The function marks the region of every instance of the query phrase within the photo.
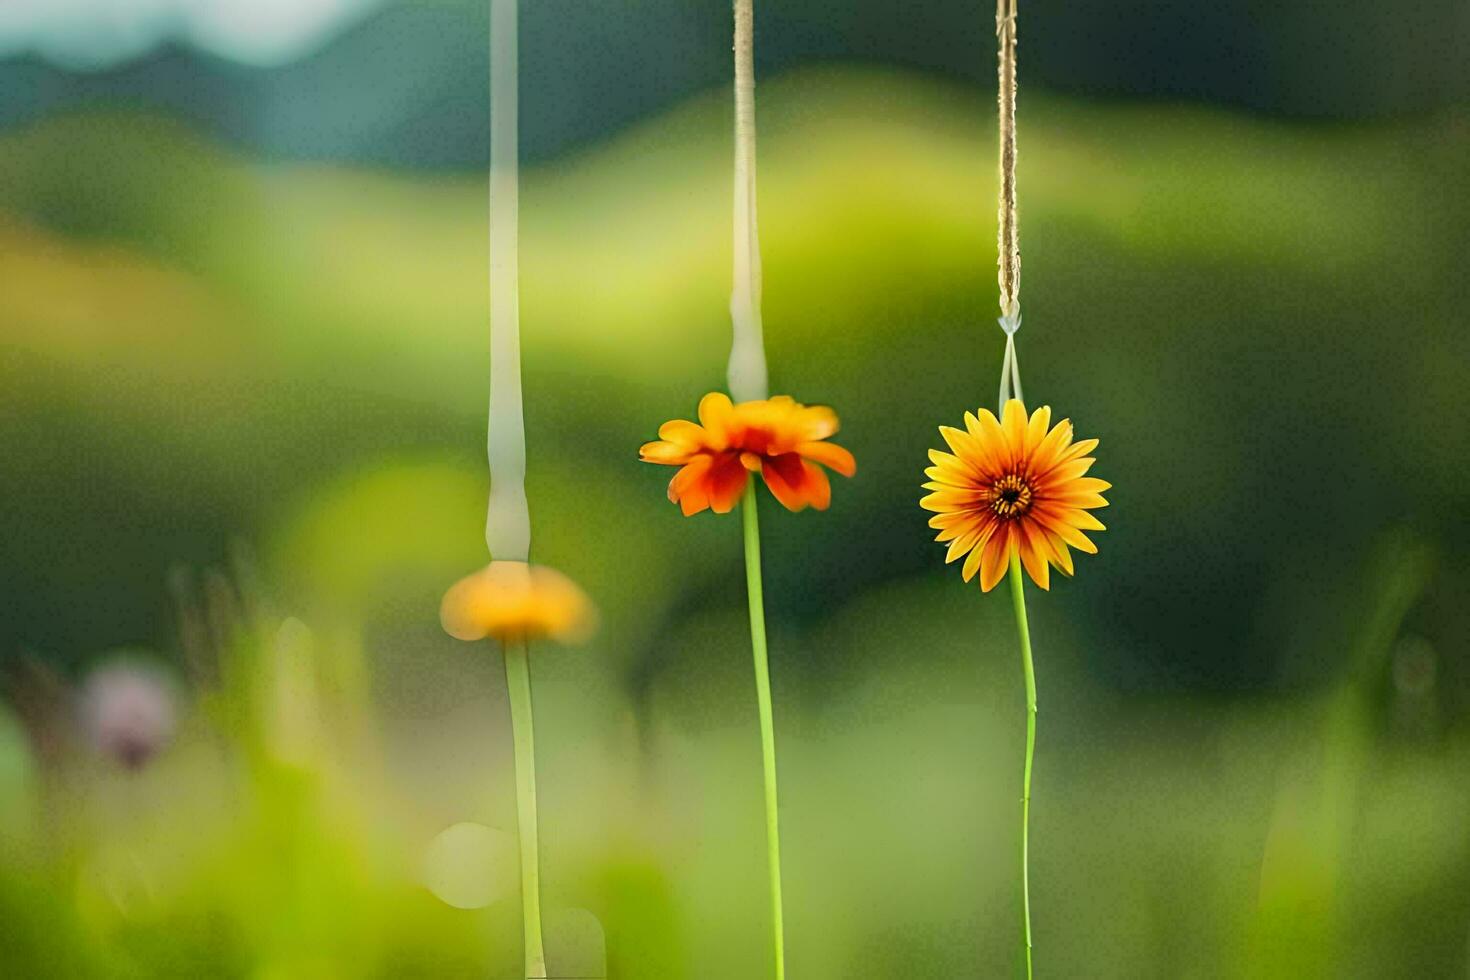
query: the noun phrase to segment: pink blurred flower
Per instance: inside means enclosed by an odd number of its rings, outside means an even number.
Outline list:
[[[161,669],[138,663],[116,662],[93,669],[85,682],[81,697],[81,721],[96,750],[131,770],[137,770],[153,758],[173,738],[176,722],[176,698],[174,685]]]

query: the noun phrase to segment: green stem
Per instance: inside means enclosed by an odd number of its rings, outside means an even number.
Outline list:
[[[1023,777],[1021,851],[1024,943],[1027,980],[1032,976],[1032,946],[1029,881],[1029,813],[1031,780],[1035,740],[1037,705],[1036,687],[1031,644],[1024,597],[1022,569],[1018,554],[1012,554],[1010,561],[1010,578],[1014,608],[1021,648],[1027,705],[1027,725]]]
[[[752,479],[747,483],[742,506],[747,585],[762,748],[767,846],[776,976],[777,980],[785,980],[784,947],[775,740],[767,645],[764,614],[756,488],[756,481]]]
[[[521,893],[523,911],[525,977],[529,980],[545,980],[547,973],[542,934],[539,876],[539,855],[531,688],[527,644],[523,638],[507,641],[503,644],[513,735],[520,849]]]

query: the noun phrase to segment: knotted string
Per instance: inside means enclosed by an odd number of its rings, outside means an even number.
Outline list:
[[[997,0],[996,29],[998,40],[999,189],[998,220],[998,269],[999,299],[1002,315],[998,321],[1006,335],[999,394],[999,407],[1001,414],[1009,398],[1023,399],[1014,337],[1021,325],[1019,301],[1020,261],[1016,191],[1016,163],[1017,151],[1016,128],[1016,0]]]

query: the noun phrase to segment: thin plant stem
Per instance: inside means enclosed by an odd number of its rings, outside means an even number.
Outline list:
[[[539,874],[539,851],[531,687],[527,644],[524,638],[506,640],[503,646],[513,733],[523,916],[525,977],[529,980],[545,980],[547,972],[542,933]]]
[[[1029,814],[1031,778],[1035,743],[1037,700],[1032,651],[1024,597],[1023,575],[1019,555],[1012,553],[1009,572],[1014,608],[1022,655],[1027,708],[1026,738],[1022,790],[1021,854],[1023,930],[1026,977],[1032,977],[1032,945],[1029,879]]]
[[[763,599],[758,516],[755,480],[751,479],[745,488],[742,506],[747,586],[762,749],[768,866],[776,979],[784,980],[784,937],[780,855],[775,738]]]

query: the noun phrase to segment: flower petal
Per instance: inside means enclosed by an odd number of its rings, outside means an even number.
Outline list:
[[[693,487],[681,495],[678,500],[683,515],[687,517],[701,512],[711,506],[707,490],[702,483]]]
[[[984,552],[989,545],[978,547],[971,550],[962,568],[962,577],[965,582],[971,581],[984,560]]]
[[[689,461],[695,450],[675,443],[663,441],[645,443],[640,449],[640,460],[645,462],[668,465],[681,465]]]
[[[447,632],[459,639],[478,640],[488,636],[504,640],[514,637],[549,637],[568,642],[586,638],[595,625],[596,610],[581,589],[567,577],[552,569],[520,562],[500,560],[459,581],[446,592],[441,604],[441,622]]]
[[[825,510],[829,508],[831,501],[831,486],[826,471],[816,464],[809,461],[803,460],[802,465],[805,475],[805,494],[811,505],[818,510]]]
[[[1108,507],[1108,501],[1097,493],[1069,492],[1063,493],[1048,493],[1045,498],[1046,503],[1068,508],[1096,509]]]
[[[680,418],[663,423],[658,430],[659,439],[692,449],[697,449],[705,446],[705,430],[695,423]]]
[[[1044,472],[1038,471],[1037,483],[1043,486],[1055,486],[1062,487],[1082,477],[1096,461],[1094,457],[1073,458],[1061,463]]]
[[[798,406],[794,428],[801,441],[820,441],[833,435],[839,430],[839,421],[835,412],[828,406]]]
[[[1036,538],[1044,534],[1039,527],[1033,528],[1030,522],[1022,520],[1016,523],[1019,553],[1023,566],[1037,586],[1044,590],[1049,590],[1049,564],[1046,554],[1043,550],[1044,544],[1039,547]]]
[[[1102,531],[1106,529],[1100,521],[1086,510],[1071,508],[1059,508],[1055,510],[1047,509],[1048,516],[1052,516],[1068,525],[1085,530]]]
[[[977,440],[965,431],[948,426],[940,426],[938,431],[958,457],[974,459],[983,455]]]
[[[1031,458],[1032,471],[1036,473],[1046,473],[1063,461],[1062,457],[1070,445],[1073,437],[1073,431],[1070,420],[1064,419],[1055,425],[1037,447]]]
[[[793,453],[765,459],[762,471],[762,476],[773,495],[791,511],[801,511],[808,502],[803,490],[806,477],[801,458]]]
[[[968,554],[979,543],[980,535],[980,527],[974,527],[965,530],[956,537],[950,544],[945,557],[946,564],[952,563],[959,558]]]
[[[1031,416],[1026,431],[1024,443],[1024,456],[1029,459],[1033,457],[1049,430],[1051,417],[1051,410],[1049,406],[1042,405]]]
[[[729,397],[721,392],[710,392],[701,399],[697,412],[700,421],[707,432],[711,448],[724,449],[729,447],[729,427],[734,415],[734,407]]]
[[[940,512],[956,510],[972,510],[981,506],[983,502],[980,491],[949,489],[932,492],[919,500],[919,504],[923,509]]]
[[[675,500],[687,490],[705,477],[714,462],[714,457],[708,454],[701,454],[694,457],[678,471],[670,481],[670,499]]]
[[[1106,481],[1091,477],[1081,477],[1072,481],[1068,490],[1089,493],[1102,493],[1112,489],[1112,485]]]
[[[950,468],[964,470],[972,469],[971,464],[955,455],[931,448],[928,453],[930,459],[938,468]]]
[[[985,482],[992,482],[1001,478],[1008,469],[1010,456],[1003,431],[995,416],[985,410],[981,410],[978,415],[967,413],[966,417],[975,448],[971,453],[962,454],[962,460],[979,479]]]
[[[999,528],[989,538],[984,546],[981,561],[981,575],[980,584],[983,592],[989,592],[1005,575],[1011,549],[1009,528]]]
[[[797,445],[796,452],[809,459],[827,466],[837,473],[847,477],[854,476],[856,469],[856,462],[851,452],[835,444],[819,441],[808,441]]]
[[[1026,411],[1019,400],[1013,398],[1008,400],[1004,408],[1001,426],[1004,436],[1007,453],[1007,469],[1015,469],[1023,461],[1027,421]]]
[[[1048,552],[1048,560],[1066,575],[1071,576],[1074,572],[1073,564],[1068,546],[1059,536],[1048,530],[1037,521],[1038,534],[1039,538],[1045,545]]]
[[[668,492],[669,499],[679,504],[685,517],[706,509],[709,505],[707,478],[715,457],[707,454],[702,454],[695,457],[677,472],[670,482]]]
[[[1047,530],[1068,545],[1086,553],[1093,554],[1097,553],[1097,547],[1080,529],[1061,518],[1044,511],[1036,511],[1031,516]]]
[[[1061,460],[1067,460],[1089,455],[1099,444],[1099,440],[1094,438],[1075,442],[1061,453]]]
[[[722,514],[730,512],[738,502],[745,488],[748,475],[738,456],[732,453],[725,453],[712,467],[706,481],[711,509],[716,513]]]

